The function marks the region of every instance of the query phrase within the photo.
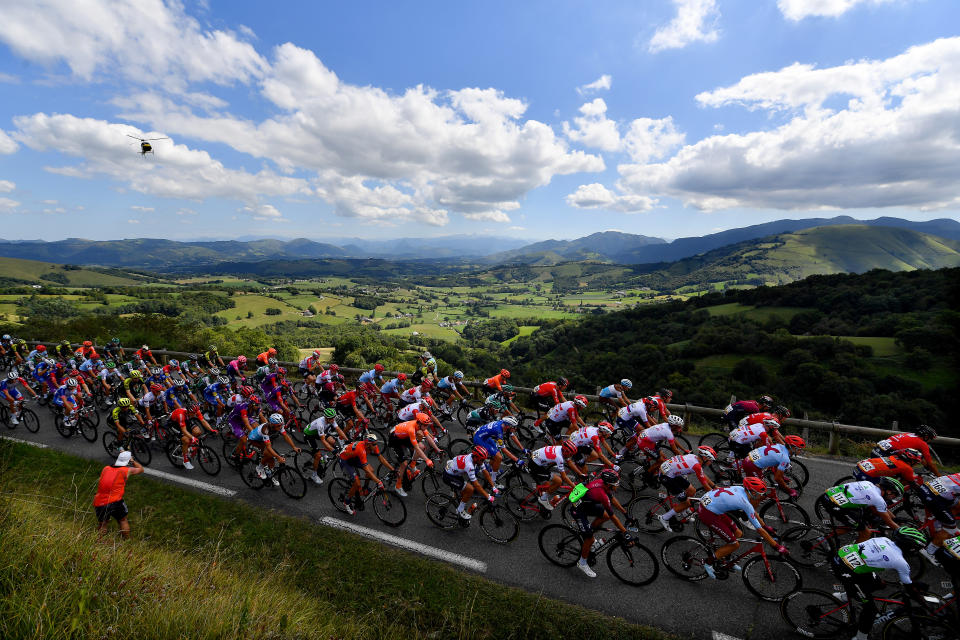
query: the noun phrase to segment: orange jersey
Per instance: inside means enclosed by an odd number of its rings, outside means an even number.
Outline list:
[[[368,453],[366,449],[367,444],[365,440],[360,440],[347,445],[340,454],[341,459],[352,463],[355,462],[362,466],[367,464],[367,457]]]
[[[97,492],[93,502],[94,507],[104,506],[122,499],[125,491],[125,485],[130,467],[120,467],[108,466],[103,469],[100,476]]]
[[[414,420],[404,422],[400,423],[392,429],[392,433],[398,438],[403,439],[408,439],[411,443],[416,442],[416,434],[418,427],[418,422]]]
[[[484,383],[485,386],[499,390],[502,390],[503,378],[500,374],[494,376],[485,380]]]
[[[900,477],[907,482],[913,482],[917,480],[912,467],[907,463],[895,457],[881,457],[862,460],[858,463],[857,468],[864,474],[872,478],[887,477]]]

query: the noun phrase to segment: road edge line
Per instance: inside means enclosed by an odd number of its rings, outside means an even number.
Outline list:
[[[50,448],[50,446],[42,443],[25,440],[18,438],[2,435],[0,435],[0,439],[7,440],[40,448]]]
[[[145,474],[151,476],[156,477],[175,482],[196,488],[227,497],[233,497],[237,492],[233,490],[190,478],[186,478],[169,473],[144,467]]]

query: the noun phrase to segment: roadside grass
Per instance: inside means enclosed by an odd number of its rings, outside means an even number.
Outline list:
[[[126,494],[134,533],[127,543],[97,542],[90,503],[102,464],[2,440],[0,447],[0,570],[0,638],[85,638],[132,637],[155,638],[456,638],[473,639],[586,637],[599,639],[666,638],[658,631],[460,572],[444,565],[300,519],[189,491],[142,476],[129,480]]]

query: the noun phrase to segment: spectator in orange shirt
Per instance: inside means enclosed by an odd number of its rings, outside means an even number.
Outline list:
[[[101,472],[96,495],[93,504],[98,522],[98,533],[101,538],[106,534],[110,518],[117,520],[122,538],[128,540],[130,533],[130,526],[127,518],[128,510],[123,499],[127,477],[145,472],[143,466],[133,458],[129,451],[122,451],[113,465],[105,467]],[[134,466],[132,469],[128,466],[132,460]]]

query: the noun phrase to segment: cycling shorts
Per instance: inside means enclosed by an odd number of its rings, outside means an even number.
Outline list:
[[[397,457],[398,462],[406,461],[411,459],[414,451],[412,442],[405,438],[399,438],[394,433],[390,433],[387,445],[393,450]]]
[[[311,371],[307,368],[303,367],[299,367],[298,370],[301,378],[305,378],[309,375],[311,375]]]
[[[825,494],[818,497],[816,501],[816,506],[819,506],[819,512],[828,514],[834,526],[848,526],[854,528],[858,531],[864,531],[868,526],[868,521],[870,517],[869,507],[865,506],[858,508],[843,508],[839,506],[831,500]]]
[[[534,390],[530,395],[533,403],[535,407],[541,410],[546,410],[554,406],[553,400],[553,396],[545,396],[537,394]]]
[[[602,505],[591,500],[583,500],[570,509],[570,515],[579,531],[583,533],[591,533],[596,530],[593,524],[592,520],[600,517],[606,515],[606,511]]]
[[[550,435],[556,439],[570,426],[570,421],[568,420],[559,421],[559,422],[548,419],[543,422],[543,424],[546,430]]]
[[[204,400],[209,403],[215,405],[219,403],[220,401],[218,394],[214,393],[209,393],[205,391],[203,395]]]
[[[535,482],[539,484],[549,481],[554,473],[549,467],[544,467],[531,462],[526,467],[526,469]]]
[[[728,543],[735,542],[738,538],[736,533],[737,528],[732,518],[725,514],[717,514],[702,506],[698,506],[698,518],[704,524],[721,539]]]
[[[684,475],[680,475],[671,477],[661,474],[660,478],[663,486],[669,494],[677,498],[686,497],[686,491],[691,485]]]
[[[751,477],[762,478],[765,470],[756,466],[752,460],[748,459],[744,459],[742,463],[742,472],[744,477]]]
[[[616,426],[618,430],[623,430],[630,434],[634,433],[635,429],[638,424],[638,420],[634,418],[630,418],[625,420],[618,416],[616,422]]]
[[[7,393],[15,400],[22,398],[22,395],[18,389],[12,387],[7,389]]]
[[[499,452],[499,447],[496,440],[489,438],[482,438],[478,439],[474,439],[474,444],[478,446],[483,446],[487,451],[490,458],[495,457]]]
[[[272,412],[281,413],[284,411],[280,403],[275,394],[267,399],[266,403]]]
[[[920,496],[924,506],[936,519],[943,526],[951,529],[956,527],[956,521],[951,512],[953,505],[953,501],[934,494],[926,484],[920,486]]]
[[[359,467],[355,465],[352,461],[343,459],[344,458],[338,458],[339,464],[345,475],[348,479],[352,479],[357,477],[359,471]]]
[[[243,438],[246,434],[245,426],[239,421],[230,420],[229,424],[235,437],[239,439]]]
[[[466,484],[465,478],[461,475],[457,474],[451,474],[445,471],[444,470],[441,480],[457,493],[462,492]]]

